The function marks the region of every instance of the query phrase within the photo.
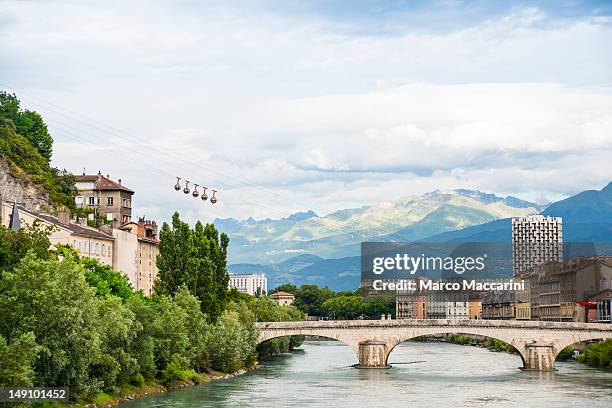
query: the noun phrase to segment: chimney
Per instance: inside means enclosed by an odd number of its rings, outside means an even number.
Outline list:
[[[138,220],[137,236],[140,237],[145,237],[145,221],[144,217],[139,217]]]
[[[120,177],[118,180],[118,184],[121,185],[121,180]]]
[[[67,210],[63,208],[59,210],[58,216],[58,220],[61,224],[65,224],[65,225],[69,224],[69,215]]]

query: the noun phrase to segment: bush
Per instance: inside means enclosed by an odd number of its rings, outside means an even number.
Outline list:
[[[184,381],[193,376],[196,375],[195,371],[189,369],[185,369],[178,356],[174,356],[165,368],[162,370],[161,374],[160,379],[162,383],[167,385],[173,381]]]
[[[139,373],[136,373],[129,377],[129,384],[135,386],[142,386],[145,384],[145,380],[143,375]]]
[[[612,338],[602,342],[588,344],[583,353],[578,356],[577,360],[585,363],[590,366],[600,368],[612,368]]]

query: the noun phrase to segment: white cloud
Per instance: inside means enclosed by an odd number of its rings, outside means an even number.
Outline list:
[[[56,138],[55,163],[73,170],[108,171],[137,191],[136,203],[149,217],[166,218],[175,207],[193,218],[279,216],[311,207],[321,213],[348,205],[359,205],[440,188],[473,188],[531,198],[558,198],[586,188],[600,187],[610,180],[612,144],[612,91],[611,87],[612,55],[608,51],[612,31],[605,18],[556,21],[540,9],[519,8],[499,17],[441,32],[399,24],[383,35],[360,31],[358,24],[340,23],[311,15],[282,14],[243,5],[148,2],[77,3],[73,2],[4,2],[0,6],[2,54],[0,81],[18,89],[26,107],[40,111],[48,119]],[[218,206],[197,204],[170,189],[177,174],[220,188]],[[106,126],[73,115],[63,109],[79,112],[127,133],[139,143],[126,143],[121,133],[100,131]],[[53,102],[52,106],[29,95]]]

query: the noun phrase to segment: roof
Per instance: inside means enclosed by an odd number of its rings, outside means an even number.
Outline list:
[[[100,174],[96,175],[75,175],[75,182],[95,182],[94,188],[97,190],[120,191],[124,191],[134,195],[134,191],[133,191],[119,183],[112,180]]]
[[[294,298],[294,295],[290,293],[281,291],[279,292],[277,292],[271,295],[271,297],[275,298],[284,297],[290,297]]]
[[[69,231],[75,235],[84,236],[94,238],[110,240],[114,240],[114,236],[92,228],[83,226],[70,222],[66,224],[60,222],[57,217],[45,214],[38,214],[28,210],[23,207],[19,206],[19,210],[27,213],[33,216],[41,219],[52,224],[65,229]]]

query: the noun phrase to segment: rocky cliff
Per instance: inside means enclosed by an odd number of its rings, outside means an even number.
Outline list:
[[[27,208],[34,209],[39,209],[47,207],[54,207],[50,201],[49,194],[44,188],[35,185],[26,178],[16,177],[11,174],[7,160],[0,155],[0,199],[6,201],[15,201],[22,204]]]

